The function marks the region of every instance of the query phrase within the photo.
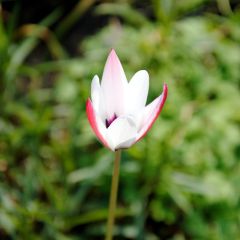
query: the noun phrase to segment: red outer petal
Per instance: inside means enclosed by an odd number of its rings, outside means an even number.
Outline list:
[[[168,88],[167,84],[164,84],[163,89],[163,97],[157,112],[156,113],[156,114],[146,130],[136,141],[136,142],[142,139],[147,133],[151,128],[154,123],[159,115],[163,107],[167,97],[168,93]]]
[[[109,148],[109,147],[106,141],[100,132],[97,125],[96,119],[95,112],[93,108],[92,103],[90,99],[88,99],[86,105],[86,111],[89,122],[94,132],[98,138],[105,146]]]

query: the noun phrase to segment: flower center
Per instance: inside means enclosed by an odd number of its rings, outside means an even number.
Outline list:
[[[106,119],[105,122],[106,127],[108,128],[112,123],[114,121],[117,119],[117,116],[114,112],[114,114],[110,119]]]

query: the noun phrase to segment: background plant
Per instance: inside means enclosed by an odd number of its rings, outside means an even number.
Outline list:
[[[240,226],[239,186],[240,176],[239,92],[240,68],[240,14],[238,1],[177,0],[147,1],[71,1],[59,4],[54,1],[41,2],[38,14],[29,2],[2,2],[1,7],[0,32],[0,103],[0,239],[103,239],[108,203],[108,194],[112,165],[112,155],[97,142],[88,125],[85,113],[85,101],[89,95],[89,86],[94,73],[101,75],[102,67],[110,48],[115,48],[123,64],[129,78],[139,69],[146,68],[150,74],[150,100],[157,96],[160,87],[164,81],[169,85],[169,96],[159,121],[142,141],[129,150],[124,152],[121,170],[117,224],[117,239],[171,239],[175,240],[192,239],[238,239]]]

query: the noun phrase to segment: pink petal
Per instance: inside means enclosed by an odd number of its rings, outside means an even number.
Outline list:
[[[157,98],[155,100],[145,107],[143,119],[142,127],[138,135],[136,142],[143,138],[152,126],[155,121],[159,115],[163,107],[167,97],[168,92],[168,88],[166,84],[164,84],[163,91],[163,93]]]
[[[90,99],[88,99],[86,105],[86,111],[89,122],[94,132],[98,138],[105,146],[109,148],[108,144],[107,143],[100,130],[100,128],[97,122],[97,117],[92,105],[92,103]]]
[[[104,101],[106,109],[107,118],[112,118],[115,114],[118,116],[124,114],[125,106],[124,99],[126,99],[127,89],[127,87],[128,83],[123,69],[119,59],[114,50],[111,50],[106,62],[102,78],[101,87]]]

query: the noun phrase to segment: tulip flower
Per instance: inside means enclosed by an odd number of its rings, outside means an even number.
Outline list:
[[[163,87],[163,93],[152,102],[146,106],[147,97],[149,88],[149,76],[146,70],[139,70],[132,78],[128,84],[128,82],[121,64],[114,50],[111,50],[106,63],[103,74],[101,84],[97,75],[94,76],[91,86],[91,99],[87,100],[86,108],[88,119],[93,130],[101,142],[108,148],[115,152],[115,157],[110,198],[108,218],[106,234],[106,240],[112,240],[114,222],[114,218],[116,206],[118,184],[119,178],[119,169],[121,154],[121,149],[128,148],[145,136],[145,135],[152,126],[160,113],[166,100],[168,89],[165,83]]]
[[[103,74],[101,84],[97,75],[94,76],[91,86],[91,100],[88,99],[86,108],[88,119],[93,130],[98,138],[105,146],[113,151],[130,147],[144,136],[152,126],[160,113],[167,97],[168,88],[165,83],[163,87],[163,93],[152,102],[145,107],[149,88],[149,76],[146,70],[141,70],[136,73],[128,83],[123,69],[119,59],[114,50],[111,50],[106,63]]]

